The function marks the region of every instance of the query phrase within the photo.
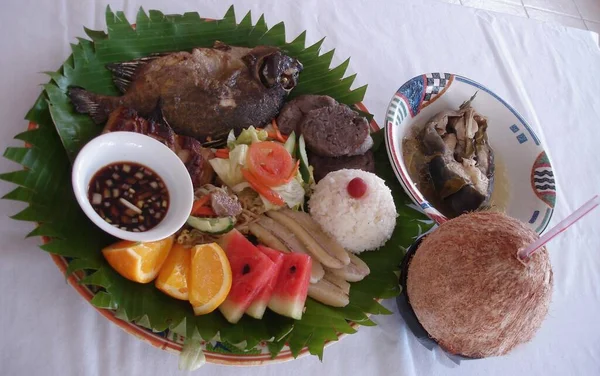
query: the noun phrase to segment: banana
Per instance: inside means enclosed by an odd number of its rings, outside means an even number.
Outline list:
[[[330,273],[325,273],[324,279],[338,287],[346,294],[348,295],[350,290],[350,283],[338,276],[334,275]]]
[[[299,253],[310,254],[306,248],[287,228],[270,218],[263,215],[259,219],[256,225],[260,227],[259,231],[262,230],[266,231],[271,234],[290,251]],[[315,283],[322,279],[324,275],[324,270],[322,265],[315,259],[311,256],[312,262],[310,283]],[[260,241],[260,237],[255,234],[255,235]]]
[[[248,227],[251,233],[257,238],[259,242],[271,248],[285,252],[290,252],[289,248],[274,235],[269,231],[256,223],[251,223]]]
[[[314,237],[297,222],[289,217],[277,211],[270,211],[265,214],[274,220],[284,226],[298,238],[304,245],[311,256],[325,266],[331,268],[337,269],[342,268],[350,263],[350,259],[347,253],[340,259],[329,253],[316,241]]]
[[[335,307],[343,307],[349,304],[349,298],[348,294],[344,292],[341,288],[324,278],[315,284],[310,284],[308,290],[308,295],[312,298],[324,304]]]
[[[341,261],[343,265],[348,265],[350,261],[349,259],[348,252],[333,238],[323,231],[320,225],[307,213],[299,211],[295,211],[290,209],[283,209],[278,211],[296,222],[307,231],[328,254]]]
[[[358,257],[350,252],[349,255],[351,262],[343,268],[337,269],[330,268],[326,268],[327,273],[334,275],[343,279],[350,282],[356,282],[361,280],[365,278],[370,272],[368,265]]]

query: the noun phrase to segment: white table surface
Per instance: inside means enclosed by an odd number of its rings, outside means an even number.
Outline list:
[[[259,4],[250,1],[234,1],[239,19],[251,8],[256,17],[264,12],[269,26],[285,20],[289,39],[306,29],[309,43],[326,36],[324,50],[336,47],[335,63],[351,56],[351,71],[359,73],[356,85],[370,84],[364,102],[380,124],[391,95],[406,80],[421,73],[441,71],[457,73],[483,83],[508,101],[530,122],[549,151],[558,179],[557,204],[553,224],[600,190],[600,99],[600,51],[595,33],[430,1],[264,1]],[[600,209],[550,244],[550,251],[556,283],[550,313],[534,339],[505,357],[465,362],[457,368],[438,353],[427,351],[410,335],[391,301],[385,303],[395,314],[375,317],[378,327],[364,328],[325,350],[323,363],[313,356],[287,363],[256,368],[234,368],[207,364],[195,373],[209,375],[314,375],[600,375]],[[177,358],[136,339],[103,318],[69,286],[48,255],[38,249],[39,239],[22,239],[34,226],[7,218],[24,207],[19,203],[2,200],[0,204],[0,237],[2,253],[0,264],[0,375],[178,375]],[[3,0],[0,4],[0,147],[21,145],[11,138],[26,127],[24,116],[48,78],[38,72],[56,70],[70,53],[69,44],[84,36],[82,25],[95,29],[104,29],[104,12],[107,1],[75,0]],[[113,0],[112,10],[123,9],[132,21],[139,6],[171,13],[198,10],[203,16],[217,18],[224,14],[230,3],[226,1]],[[19,166],[4,159],[0,161],[0,172],[15,170]],[[14,186],[1,182],[0,193],[8,193]]]

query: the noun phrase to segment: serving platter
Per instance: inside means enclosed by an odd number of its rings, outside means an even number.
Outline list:
[[[68,275],[67,281],[81,297],[90,303],[101,315],[127,333],[157,348],[175,354],[180,354],[183,348],[185,337],[169,329],[159,332],[154,331],[143,325],[128,321],[118,317],[115,310],[97,307],[92,301],[101,289],[96,286],[84,284],[85,278],[90,275],[84,269],[70,274],[69,268],[70,258],[52,254],[51,258],[61,273]],[[233,344],[214,338],[208,341],[201,340],[202,350],[208,363],[236,366],[256,366],[290,361],[310,354],[308,347],[302,348],[298,354],[293,354],[288,344],[285,344],[278,354],[273,358],[266,341],[262,341],[252,349],[245,349],[238,344]],[[326,341],[325,348],[348,335],[348,333],[337,333],[337,339],[333,341]],[[380,131],[379,125],[372,119],[370,125],[372,132]],[[368,112],[366,107],[359,102],[356,106],[360,111]],[[37,128],[36,124],[30,122],[28,130],[32,130]],[[42,236],[43,244],[50,243],[50,238]],[[358,330],[359,326],[357,323],[349,323],[352,328]],[[425,220],[423,226],[427,225]]]
[[[330,70],[333,52],[319,53],[322,40],[309,47],[305,47],[305,32],[290,42],[286,42],[284,25],[280,23],[269,29],[261,16],[255,24],[248,13],[238,24],[232,7],[221,21],[204,20],[196,13],[165,15],[157,11],[139,12],[134,26],[128,22],[123,13],[107,10],[106,16],[108,32],[85,30],[90,39],[81,39],[64,65],[48,75],[52,78],[26,117],[31,128],[15,137],[27,143],[25,147],[7,149],[4,156],[23,165],[26,169],[0,175],[2,179],[15,183],[18,187],[4,197],[29,203],[28,209],[15,215],[16,219],[38,222],[38,227],[29,235],[44,237],[42,249],[50,254],[71,285],[104,316],[127,332],[159,348],[178,353],[192,341],[197,341],[208,362],[235,365],[256,365],[289,360],[310,353],[322,359],[324,347],[355,331],[358,327],[376,325],[368,317],[373,314],[391,314],[378,302],[382,299],[395,297],[399,292],[395,273],[407,247],[433,224],[426,217],[417,212],[395,178],[382,143],[383,135],[361,102],[367,87],[350,90],[355,76],[344,77],[349,60]],[[349,306],[343,309],[332,309],[309,299],[302,321],[291,321],[272,314],[269,321],[244,318],[236,325],[228,324],[218,312],[194,317],[189,307],[164,295],[151,286],[133,283],[116,274],[101,256],[100,249],[115,240],[95,227],[80,210],[71,190],[65,189],[69,184],[72,161],[80,149],[101,130],[85,116],[75,113],[66,94],[68,87],[75,85],[107,94],[117,93],[105,63],[123,61],[157,52],[191,49],[196,46],[209,46],[217,40],[236,45],[252,46],[262,44],[280,46],[305,64],[304,84],[300,83],[290,96],[313,93],[330,95],[338,101],[352,106],[371,118],[377,173],[392,190],[398,213],[397,228],[391,239],[382,249],[361,256],[371,269],[371,275],[364,280],[352,285]]]

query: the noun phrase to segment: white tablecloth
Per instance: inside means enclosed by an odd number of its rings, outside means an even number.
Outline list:
[[[600,190],[600,100],[600,51],[595,33],[430,1],[264,1],[259,4],[249,1],[235,1],[238,18],[251,9],[256,17],[264,12],[269,26],[284,20],[290,38],[307,29],[309,43],[326,36],[324,50],[336,47],[335,63],[351,56],[351,70],[358,73],[357,85],[369,83],[365,103],[381,125],[388,101],[395,90],[410,77],[427,72],[454,72],[481,82],[507,100],[531,123],[550,153],[558,181],[557,204],[553,224]],[[555,289],[549,315],[534,340],[504,357],[465,362],[457,368],[444,358],[423,348],[407,330],[391,300],[385,303],[395,314],[375,317],[378,327],[367,327],[326,349],[322,364],[315,356],[266,367],[241,369],[207,364],[196,373],[208,375],[297,375],[319,374],[348,375],[600,375],[600,213],[599,209],[551,244],[550,249],[555,278]],[[0,235],[2,254],[0,265],[0,375],[178,375],[177,358],[136,339],[103,318],[71,288],[46,254],[38,249],[39,239],[22,239],[34,226],[30,223],[17,222],[7,218],[25,206],[4,200],[0,201]],[[55,70],[70,53],[69,43],[84,35],[82,25],[95,29],[103,29],[106,0],[3,0],[0,4],[0,84],[1,148],[21,143],[10,139],[27,125],[23,117],[48,78],[38,72]],[[113,10],[123,9],[132,21],[139,6],[171,13],[199,11],[203,16],[217,18],[225,14],[229,1],[112,0]],[[0,171],[5,172],[19,167],[6,160],[1,160]],[[3,181],[0,189],[3,194],[14,188]]]

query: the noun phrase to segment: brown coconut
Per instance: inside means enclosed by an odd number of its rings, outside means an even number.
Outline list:
[[[451,353],[473,358],[504,355],[520,344],[531,340],[547,314],[552,293],[553,275],[548,254],[545,248],[538,250],[526,264],[517,258],[518,249],[526,246],[538,238],[537,234],[521,222],[500,213],[481,212],[463,215],[447,222],[425,238],[417,250],[409,265],[407,280],[407,292],[409,301],[420,323],[429,334],[442,348]]]

